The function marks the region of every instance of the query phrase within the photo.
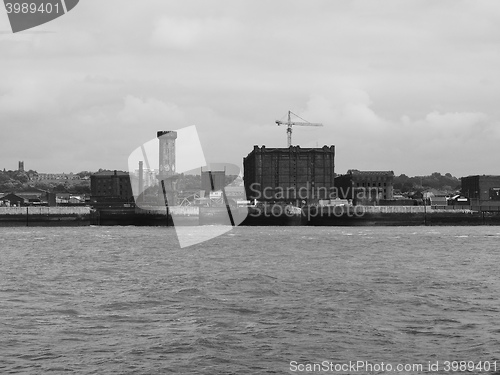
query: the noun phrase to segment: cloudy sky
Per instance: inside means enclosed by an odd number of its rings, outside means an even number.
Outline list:
[[[291,110],[310,122],[323,122],[323,127],[294,127],[293,143],[302,147],[336,145],[336,173],[345,173],[347,169],[386,170],[413,175],[449,172],[458,177],[473,174],[500,174],[500,1],[364,0],[223,0],[81,0],[77,7],[63,17],[24,32],[12,34],[6,12],[0,10],[0,168],[17,169],[17,160],[24,160],[26,168],[48,173],[106,169],[127,169],[127,157],[136,148],[156,137],[156,130],[173,130],[196,124],[206,161],[241,164],[253,146],[286,147],[286,129],[274,124]]]

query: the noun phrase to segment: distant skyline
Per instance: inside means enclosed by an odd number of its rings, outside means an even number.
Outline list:
[[[255,146],[286,147],[286,128],[274,124],[291,110],[310,122],[322,122],[324,127],[295,127],[292,142],[303,147],[336,146],[336,173],[346,173],[347,169],[372,170],[391,170],[411,176],[450,173],[457,177],[475,174],[499,174],[500,142],[500,5],[499,1],[427,0],[336,1],[324,0],[220,1],[172,0],[85,0],[63,17],[30,30],[12,34],[5,10],[0,10],[0,167],[13,170],[24,160],[26,169],[56,173],[103,169],[126,169],[130,152],[155,137],[158,130],[174,130],[196,124],[207,162],[231,163],[242,167],[242,160]]]

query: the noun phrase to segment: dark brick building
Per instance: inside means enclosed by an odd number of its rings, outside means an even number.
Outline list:
[[[27,204],[27,200],[23,197],[21,197],[13,193],[9,193],[0,197],[0,206],[7,206],[5,205],[12,206],[24,206]]]
[[[116,171],[104,171],[98,172],[90,176],[91,184],[91,202],[120,202],[133,203],[133,195],[129,173],[115,170]]]
[[[6,195],[0,198],[0,200],[4,201],[8,201],[10,205],[25,206],[56,206],[56,194],[40,189],[33,188],[28,191],[17,192]]]
[[[488,175],[474,175],[461,178],[461,191],[463,195],[470,199],[471,204],[481,205],[500,206],[500,176]]]
[[[325,146],[321,148],[301,148],[297,146],[292,146],[288,148],[270,148],[254,146],[253,151],[244,158],[244,184],[248,199],[256,199],[260,201],[293,201],[297,203],[303,201],[310,203],[323,199],[329,199],[334,186],[334,168],[335,146]]]
[[[353,201],[353,204],[378,204],[380,200],[393,200],[394,171],[369,171],[349,170],[346,174],[337,176],[335,180],[336,191],[341,199],[349,199]]]

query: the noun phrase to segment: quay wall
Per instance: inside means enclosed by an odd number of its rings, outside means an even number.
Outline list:
[[[90,214],[91,208],[89,207],[50,207],[42,206],[38,207],[34,206],[29,206],[27,207],[0,207],[0,216],[9,215],[69,215],[86,215]]]
[[[231,210],[235,223],[246,226],[277,226],[300,225],[323,226],[384,226],[439,225],[500,225],[500,211],[472,210],[468,207],[453,209],[439,209],[421,206],[311,206],[300,209],[296,212],[285,207],[241,208]],[[0,226],[74,226],[97,225],[169,226],[230,224],[227,209],[223,207],[169,206],[169,216],[165,207],[123,208],[102,208],[95,210],[89,207],[30,207],[0,207]]]
[[[307,225],[320,226],[407,226],[430,225],[500,225],[500,212],[475,211],[467,208],[453,210],[445,209],[435,209],[428,206],[368,206],[338,207],[310,207],[304,210],[304,213],[307,217]]]
[[[0,226],[83,226],[90,225],[91,213],[91,207],[39,207],[29,206],[27,207],[0,207]]]
[[[196,206],[170,206],[169,209],[169,213],[175,215],[187,215],[185,216],[194,215],[199,215],[200,207]],[[167,211],[165,206],[159,206],[157,207],[153,206],[149,207],[136,207],[135,210],[136,214],[143,215],[166,215]]]
[[[168,216],[166,206],[142,206],[144,207],[127,208],[129,207],[113,208],[99,208],[92,217],[91,224],[94,225],[111,226],[116,225],[129,226],[173,226],[175,218],[175,225],[198,225],[200,213],[199,207],[193,206],[172,206],[168,208]]]

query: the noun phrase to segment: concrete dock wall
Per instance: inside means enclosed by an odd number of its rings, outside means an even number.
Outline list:
[[[185,215],[183,216],[199,215],[200,207],[196,206],[170,206],[169,209],[169,213],[175,215]],[[136,207],[135,211],[137,214],[152,215],[166,215],[166,207],[162,206],[156,207]]]
[[[81,226],[90,225],[91,211],[91,207],[36,207],[31,206],[27,207],[0,207],[0,226]]]
[[[26,207],[0,207],[0,216],[7,215],[88,215],[91,211],[91,207],[41,207],[30,206]]]

